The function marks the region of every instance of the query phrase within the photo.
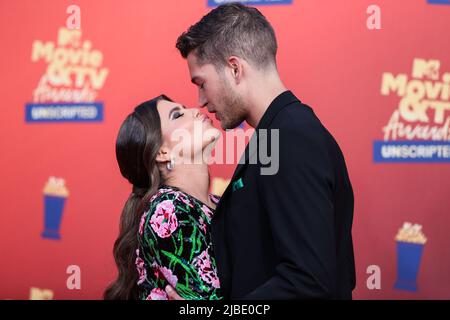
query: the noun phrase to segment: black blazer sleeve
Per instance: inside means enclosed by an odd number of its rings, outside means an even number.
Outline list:
[[[337,272],[336,259],[336,242],[333,191],[335,187],[334,156],[328,133],[319,122],[294,123],[285,117],[281,117],[279,145],[279,169],[277,174],[259,177],[258,188],[268,216],[278,260],[273,277],[247,295],[244,299],[328,299],[335,297]]]

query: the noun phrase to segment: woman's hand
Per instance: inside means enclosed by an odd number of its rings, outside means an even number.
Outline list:
[[[165,289],[167,296],[168,294],[169,300],[186,300],[179,296],[172,286],[168,285],[167,285]]]

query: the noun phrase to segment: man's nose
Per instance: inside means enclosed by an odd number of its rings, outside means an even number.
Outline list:
[[[199,102],[199,108],[202,108],[206,106],[207,105],[207,101],[203,93],[199,92],[199,99],[198,104]]]

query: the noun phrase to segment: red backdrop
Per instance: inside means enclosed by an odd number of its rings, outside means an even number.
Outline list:
[[[196,106],[197,90],[190,82],[186,63],[174,48],[177,36],[210,9],[206,0],[176,1],[119,0],[75,1],[2,1],[0,5],[0,88],[3,115],[0,119],[0,192],[2,199],[0,206],[0,299],[52,298],[57,299],[100,299],[107,284],[117,275],[111,249],[117,235],[120,212],[132,187],[121,177],[115,158],[115,140],[120,124],[138,103],[163,93],[189,106]],[[383,129],[403,98],[394,92],[382,95],[383,73],[404,74],[411,80],[414,59],[439,60],[439,78],[430,81],[443,83],[442,95],[434,100],[442,101],[445,118],[450,117],[445,89],[450,81],[441,80],[450,72],[448,31],[450,27],[450,5],[429,4],[426,0],[392,1],[342,0],[338,1],[294,0],[292,4],[258,7],[273,25],[279,42],[278,65],[284,83],[304,102],[310,105],[337,139],[345,155],[355,194],[355,209],[353,233],[358,283],[353,296],[358,299],[409,299],[450,298],[449,211],[450,166],[448,161],[443,163],[379,163],[374,161],[374,141],[384,139]],[[26,103],[38,103],[34,94],[50,63],[44,59],[32,61],[33,45],[36,41],[57,43],[59,29],[66,26],[67,6],[77,4],[81,10],[81,41],[90,40],[93,50],[98,50],[103,58],[98,69],[107,68],[106,78],[95,91],[98,95],[94,100],[104,103],[103,120],[95,122],[32,122],[25,120]],[[405,221],[420,224],[428,241],[424,245],[416,279],[417,289],[412,291],[393,288],[398,275],[397,263],[411,265],[414,256],[398,252],[395,236]],[[44,187],[51,176],[63,178],[69,192],[62,214],[59,240],[44,237]],[[381,30],[369,30],[366,25],[367,7],[375,3],[381,10]],[[82,288],[70,290],[66,284],[69,265],[80,266]],[[380,268],[380,288],[369,289],[367,268],[373,264]],[[212,165],[211,172],[215,178],[230,178],[235,165]],[[427,126],[437,125],[430,108]],[[448,144],[449,135],[440,140]],[[404,120],[405,124],[418,125]]]

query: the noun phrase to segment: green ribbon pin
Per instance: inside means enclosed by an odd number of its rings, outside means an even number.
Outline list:
[[[232,189],[233,192],[242,188],[243,188],[244,184],[243,183],[242,178],[239,178],[239,179],[233,182]]]

